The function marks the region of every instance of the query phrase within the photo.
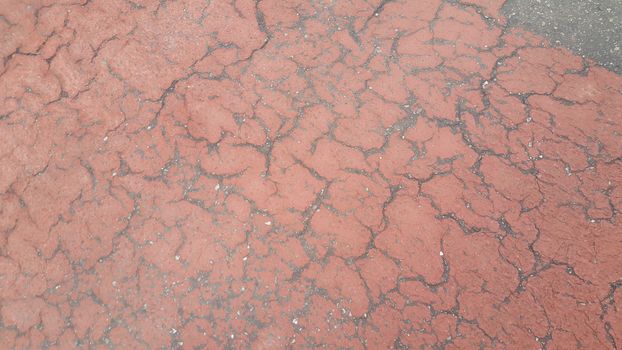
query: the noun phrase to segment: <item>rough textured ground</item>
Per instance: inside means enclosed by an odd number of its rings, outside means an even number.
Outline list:
[[[520,25],[544,36],[552,43],[569,47],[580,54],[593,59],[604,66],[622,75],[622,0],[507,0],[502,9],[511,25]]]
[[[3,0],[0,9],[0,325],[0,349],[318,348],[337,349],[620,349],[622,345],[622,223],[622,78],[565,50],[549,48],[539,36],[505,26],[500,0],[342,1],[227,1],[63,0],[37,1]]]

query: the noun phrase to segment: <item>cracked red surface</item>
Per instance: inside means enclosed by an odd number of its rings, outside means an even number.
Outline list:
[[[622,225],[622,78],[562,49],[549,47],[540,37],[508,26],[500,14],[502,0],[350,1],[120,1],[11,0],[0,6],[0,339],[2,349],[254,348],[453,349],[618,349],[622,344]]]

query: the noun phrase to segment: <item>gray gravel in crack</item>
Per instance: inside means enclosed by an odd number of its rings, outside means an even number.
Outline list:
[[[552,44],[566,47],[584,56],[592,59],[602,65],[622,75],[622,0],[508,0],[503,7],[504,14],[509,20],[510,25],[523,27],[548,38]]]

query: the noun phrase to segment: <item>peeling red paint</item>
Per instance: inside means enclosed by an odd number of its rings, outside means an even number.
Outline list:
[[[552,48],[536,35],[507,26],[499,11],[503,1],[262,1],[88,1],[82,4],[69,1],[9,1],[0,8],[0,228],[0,348],[56,348],[391,348],[616,349],[622,344],[620,208],[622,204],[622,78],[562,49]]]

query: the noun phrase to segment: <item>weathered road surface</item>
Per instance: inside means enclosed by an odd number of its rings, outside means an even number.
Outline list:
[[[552,44],[567,47],[584,56],[592,59],[601,65],[622,75],[622,2],[618,0],[508,0],[503,7],[504,13],[508,18],[510,25],[517,25],[528,29],[545,36]]]
[[[0,349],[221,349],[340,348],[365,349],[620,349],[622,345],[622,220],[622,77],[568,50],[551,46],[539,35],[509,24],[504,15],[513,5],[500,0],[342,1],[149,1],[143,0],[37,1],[2,0],[0,12]]]

